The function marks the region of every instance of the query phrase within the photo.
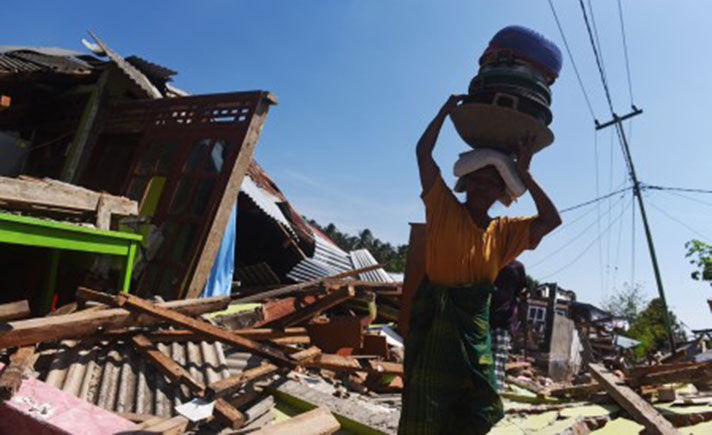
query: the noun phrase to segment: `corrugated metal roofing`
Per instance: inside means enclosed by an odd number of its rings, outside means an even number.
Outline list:
[[[93,67],[86,62],[71,56],[61,55],[51,55],[28,50],[21,50],[19,51],[7,51],[0,53],[0,74],[30,73],[43,72],[50,72],[64,74],[75,74],[82,75],[92,73]]]
[[[297,282],[301,282],[316,279],[354,269],[348,254],[339,248],[319,231],[314,231],[315,245],[313,257],[302,260],[287,273],[287,277]]]
[[[170,78],[178,72],[158,64],[157,64],[135,55],[127,56],[125,60],[137,68],[145,74],[149,76],[159,78],[168,81],[173,80]]]
[[[378,263],[371,253],[365,249],[361,249],[359,250],[351,251],[349,255],[353,264],[354,268],[361,268],[378,264]],[[358,275],[359,279],[366,281],[390,283],[396,281],[384,269],[381,268],[362,273]]]
[[[113,412],[129,412],[167,417],[175,415],[174,406],[189,399],[189,391],[169,384],[161,373],[129,344],[124,342],[98,343],[64,341],[55,348],[41,352],[52,361],[47,368],[40,369],[39,378],[51,385]],[[222,344],[204,342],[157,344],[160,350],[187,369],[196,380],[208,384],[230,376],[229,366],[241,367],[250,364],[249,358],[231,356],[235,361],[229,363],[225,356]]]
[[[241,188],[241,192],[245,193],[255,204],[259,208],[293,235],[297,236],[290,223],[284,215],[277,204],[280,200],[265,190],[260,188],[249,176],[245,176]]]

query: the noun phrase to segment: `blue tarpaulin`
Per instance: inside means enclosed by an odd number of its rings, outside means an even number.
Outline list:
[[[230,216],[207,282],[203,291],[200,297],[223,296],[228,296],[230,295],[233,278],[235,257],[236,227],[237,201],[236,201]]]

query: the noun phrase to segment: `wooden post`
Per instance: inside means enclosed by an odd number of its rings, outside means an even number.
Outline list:
[[[647,402],[626,385],[619,379],[600,364],[590,364],[589,369],[594,378],[598,381],[614,400],[630,414],[636,421],[644,426],[649,433],[663,435],[679,434],[675,427]]]
[[[399,316],[398,327],[400,333],[405,338],[407,335],[410,318],[411,301],[419,284],[425,276],[425,250],[426,232],[424,223],[410,223],[411,228],[406,263],[406,268],[401,299],[401,307]]]

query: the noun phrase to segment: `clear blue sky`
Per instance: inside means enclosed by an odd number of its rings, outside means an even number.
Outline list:
[[[261,88],[273,91],[281,101],[270,113],[257,150],[257,158],[302,213],[350,231],[370,227],[377,237],[396,243],[407,242],[408,223],[424,219],[413,148],[422,131],[449,93],[463,93],[476,70],[476,60],[491,36],[504,25],[520,24],[542,31],[564,48],[546,1],[490,1],[203,1],[159,2],[9,2],[3,6],[3,44],[51,45],[83,50],[79,41],[92,29],[110,46],[124,55],[136,54],[179,71],[175,84],[195,94]],[[635,103],[646,111],[632,125],[632,150],[641,181],[664,186],[712,188],[709,168],[712,157],[709,140],[712,63],[708,43],[712,38],[709,22],[712,3],[699,1],[671,3],[665,1],[624,1]],[[522,258],[533,276],[576,290],[581,300],[596,303],[626,282],[639,281],[651,298],[656,290],[640,221],[635,224],[635,273],[632,269],[632,224],[629,195],[620,203],[614,200],[563,215],[566,226]],[[533,173],[561,209],[608,192],[625,181],[623,159],[616,141],[611,149],[611,130],[598,135],[598,173],[596,169],[593,124],[567,55],[560,79],[553,86],[556,143],[533,158]],[[699,235],[657,210],[662,210],[707,237],[712,237],[708,216],[712,210],[712,195],[687,195],[708,204],[661,192],[648,192],[649,213],[670,306],[693,328],[710,327],[712,318],[705,300],[712,295],[709,285],[691,281],[683,243]],[[630,107],[616,0],[593,1],[605,64],[617,111],[624,114]],[[554,0],[597,117],[602,120],[609,117],[577,1]],[[445,124],[435,155],[449,183],[456,154],[467,149],[449,123]],[[497,214],[531,214],[535,209],[527,197],[509,209],[497,208]]]

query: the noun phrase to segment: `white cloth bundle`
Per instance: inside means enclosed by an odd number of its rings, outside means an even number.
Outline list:
[[[454,166],[454,175],[459,178],[455,188],[456,193],[464,191],[464,185],[462,177],[490,165],[494,166],[497,170],[505,183],[506,189],[506,194],[498,200],[508,207],[515,199],[523,195],[527,190],[517,173],[514,162],[510,157],[503,153],[492,149],[483,148],[479,148],[461,154]]]

